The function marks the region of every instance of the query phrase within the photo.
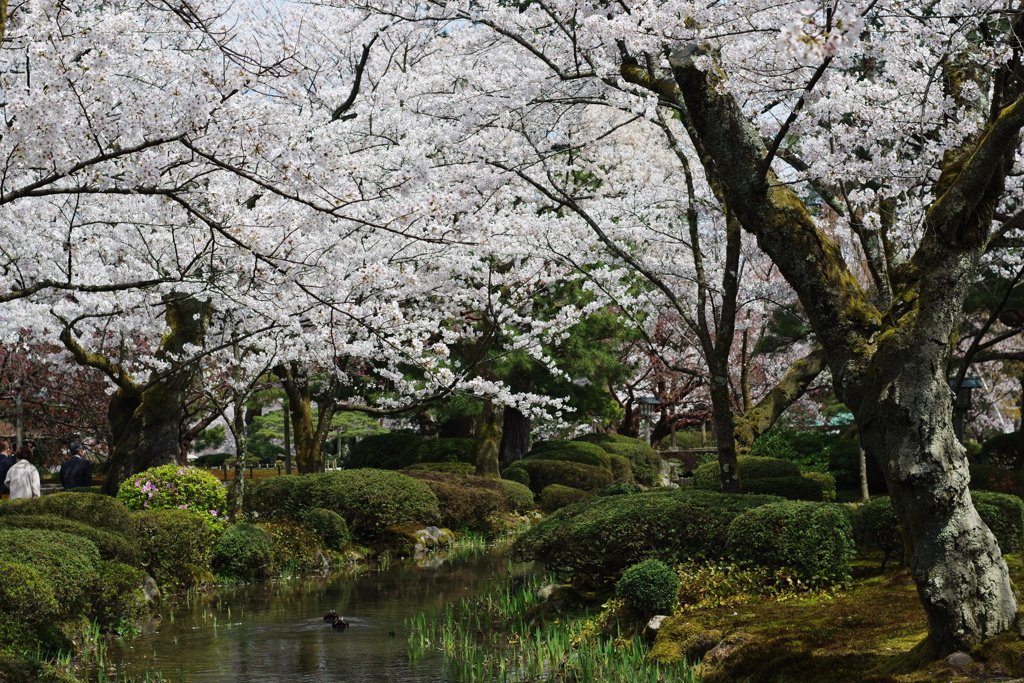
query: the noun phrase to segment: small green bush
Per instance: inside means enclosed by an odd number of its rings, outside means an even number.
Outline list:
[[[798,477],[774,477],[742,479],[741,484],[742,490],[746,493],[774,495],[791,500],[799,500],[820,502],[824,500],[824,495],[822,483],[810,477],[796,476]]]
[[[403,473],[384,470],[362,469],[336,471],[314,474],[273,477],[253,481],[244,501],[246,513],[257,515],[260,519],[301,518],[312,508],[322,508],[334,511],[344,517],[353,535],[361,539],[372,538],[391,525],[405,523],[433,524],[439,520],[438,500],[425,483]]]
[[[0,560],[0,612],[7,613],[31,625],[43,625],[66,616],[64,607],[58,603],[53,587],[40,572],[40,570],[26,563],[12,561],[6,558]]]
[[[815,481],[820,485],[822,493],[822,500],[825,502],[834,502],[836,499],[836,480],[831,474],[820,472],[811,471],[803,473],[803,477]]]
[[[104,633],[119,633],[134,627],[146,617],[148,612],[148,603],[142,589],[142,582],[146,575],[144,571],[123,563],[101,561],[98,565],[95,584],[91,591],[92,599],[90,617],[98,623]]]
[[[1019,494],[1024,492],[1024,478],[1016,471],[992,464],[970,464],[970,490],[989,491],[1004,493]]]
[[[551,484],[543,489],[540,496],[540,509],[546,513],[550,513],[567,506],[585,500],[591,496],[589,492],[556,484]]]
[[[139,562],[139,550],[133,543],[119,533],[90,526],[84,523],[51,515],[11,515],[0,517],[0,528],[19,528],[42,529],[64,532],[85,538],[93,542],[99,550],[102,559],[134,565]]]
[[[301,574],[323,569],[329,559],[324,553],[321,545],[309,528],[290,521],[275,521],[258,525],[269,534],[272,540],[273,564],[278,571],[293,574]]]
[[[209,568],[216,535],[209,514],[200,514],[185,509],[163,509],[159,510],[144,510],[133,513],[132,537],[140,548],[142,564],[160,585],[175,591],[205,584],[212,579]]]
[[[95,577],[100,557],[96,546],[90,541],[81,537],[57,531],[10,528],[0,535],[0,558],[11,562],[28,565],[39,572],[41,578],[51,586],[54,595],[58,597],[66,615],[73,615],[85,610],[89,600],[88,589]]]
[[[656,613],[665,614],[671,612],[676,603],[679,579],[675,571],[663,562],[656,559],[647,559],[626,569],[616,585],[616,595],[622,598],[635,609],[648,615]]]
[[[688,559],[715,558],[725,555],[728,525],[740,512],[781,499],[772,496],[734,495],[688,489],[665,489],[630,495],[594,496],[585,501],[558,510],[522,535],[513,543],[512,553],[518,560],[541,560],[549,570],[573,574],[616,575],[627,567],[650,557],[672,564]]]
[[[15,515],[51,515],[122,533],[131,524],[131,514],[122,502],[110,496],[84,492],[80,489],[72,492],[63,492],[36,498],[0,502],[0,516]]]
[[[516,467],[514,463],[501,472],[501,476],[503,480],[512,481],[529,488],[530,484],[530,473],[524,468]]]
[[[403,460],[412,463],[431,462],[460,463],[475,464],[478,443],[475,439],[463,438],[435,438],[433,439],[422,439],[407,447],[401,456]]]
[[[528,474],[528,486],[537,496],[546,487],[552,484],[558,484],[587,491],[594,491],[613,483],[612,470],[576,462],[544,459],[525,459],[512,464],[502,475],[502,477],[519,481],[518,475],[514,474],[514,470],[525,470]]]
[[[773,458],[749,456],[739,456],[737,460],[740,474],[741,485],[745,490],[748,480],[768,478],[797,477],[801,476],[799,468],[794,462]],[[713,461],[701,465],[694,473],[694,487],[712,490],[719,490],[721,486],[718,461]]]
[[[227,500],[225,488],[215,476],[199,468],[178,466],[173,464],[148,469],[125,480],[119,488],[117,496],[129,510],[136,511],[140,510],[181,509],[208,516],[218,521],[226,514]]]
[[[425,462],[421,463],[416,463],[406,468],[407,470],[416,471],[433,471],[454,474],[459,474],[472,475],[475,471],[475,465],[463,462]]]
[[[982,519],[995,536],[1003,553],[1018,553],[1024,550],[1024,502],[1017,496],[993,492],[975,491],[971,494],[975,506]]]
[[[231,579],[248,582],[265,579],[270,575],[273,558],[273,544],[270,534],[265,530],[247,523],[240,523],[228,527],[217,543],[213,550],[211,566],[217,574]]]
[[[634,483],[614,483],[595,492],[594,495],[599,496],[626,495],[642,492],[645,489]]]
[[[1019,432],[1013,432],[999,434],[985,441],[981,446],[980,454],[983,463],[1016,470],[1020,468],[1024,455],[1019,450],[1021,443],[1021,436]]]
[[[587,443],[572,441],[544,441],[536,443],[524,460],[555,460],[580,463],[610,470],[611,466],[608,453],[599,446]]]
[[[409,475],[425,482],[437,498],[440,515],[440,525],[447,528],[489,531],[490,525],[487,520],[491,515],[509,512],[509,507],[498,480],[466,475],[453,475],[436,472],[419,472],[411,471]]]
[[[370,435],[357,442],[353,447],[347,467],[351,469],[370,468],[380,468],[387,462],[394,462],[397,468],[405,467],[414,463],[415,459],[407,461],[403,453],[408,447],[417,443],[423,439],[418,435],[398,432]],[[415,457],[414,453],[410,453],[410,457]]]
[[[853,555],[853,537],[848,518],[837,506],[823,503],[785,501],[766,505],[744,512],[731,521],[728,531],[728,546],[730,554],[739,562],[794,570],[801,579],[810,585],[825,585],[846,579],[850,571],[849,563]]]
[[[645,486],[652,486],[656,484],[661,464],[660,454],[652,448],[645,441],[618,434],[602,434],[594,433],[577,437],[576,441],[595,444],[599,446],[608,453],[625,457],[630,461],[635,481]]]
[[[632,484],[635,480],[633,473],[631,462],[625,456],[609,453],[609,457],[613,479],[613,483],[620,484]]]
[[[502,478],[499,482],[503,493],[510,509],[516,512],[525,512],[534,509],[536,505],[533,492],[526,486],[518,482]]]
[[[0,618],[0,640],[6,645],[2,648],[8,653],[0,655],[0,680],[4,683],[81,683],[81,679],[59,665],[39,659],[39,651],[27,646],[16,644],[16,640],[10,637],[13,634],[25,636],[17,632],[20,627],[19,622],[12,623]],[[23,643],[33,641],[21,639]],[[62,643],[63,646],[71,643]]]
[[[321,508],[314,508],[307,513],[306,520],[307,524],[313,532],[314,536],[327,548],[336,551],[351,543],[351,535],[343,517],[334,511]]]
[[[904,549],[900,523],[892,507],[891,500],[888,496],[878,496],[864,502],[855,509],[852,521],[852,527],[856,544],[864,549],[881,551],[883,555],[882,570],[892,556],[899,557]]]

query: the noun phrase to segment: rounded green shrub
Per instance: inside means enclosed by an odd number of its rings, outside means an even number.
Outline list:
[[[454,474],[459,474],[472,475],[475,471],[475,465],[464,462],[424,462],[410,465],[405,469],[413,471],[433,471]]]
[[[577,437],[576,441],[598,445],[608,453],[625,457],[630,461],[634,480],[645,486],[652,486],[656,484],[661,464],[660,454],[652,448],[645,441],[618,434],[605,434],[594,433]]]
[[[883,568],[891,557],[900,555],[903,550],[903,541],[900,524],[888,496],[880,496],[869,499],[855,509],[852,521],[852,528],[856,544],[864,549],[881,551],[883,555]]]
[[[295,574],[300,574],[323,569],[329,561],[329,557],[323,552],[321,544],[308,527],[292,521],[272,521],[258,525],[270,535],[272,541],[273,565],[279,569],[284,568]]]
[[[742,490],[746,493],[769,495],[774,495],[791,500],[800,500],[821,502],[824,498],[823,486],[821,482],[810,477],[796,476],[798,477],[776,477],[741,479]]]
[[[440,525],[447,528],[478,530],[485,531],[491,528],[487,518],[497,513],[504,513],[510,510],[498,480],[466,475],[454,475],[436,472],[410,472],[410,476],[425,482],[437,498],[440,515]]]
[[[159,584],[174,591],[204,584],[212,579],[209,568],[216,535],[209,515],[182,509],[160,509],[156,510],[144,510],[133,513],[131,535],[140,549],[142,564]]]
[[[343,517],[334,511],[321,508],[314,508],[307,513],[306,522],[317,539],[327,548],[333,550],[339,550],[351,543],[351,535]]]
[[[226,514],[227,500],[225,488],[215,476],[199,468],[174,465],[166,465],[148,469],[125,480],[118,489],[117,497],[131,511],[146,510],[177,509],[187,510],[219,520]]]
[[[66,616],[64,607],[58,603],[53,587],[40,572],[40,570],[26,563],[12,561],[6,558],[0,560],[0,611],[14,616],[30,625],[41,625]]]
[[[518,467],[515,464],[511,465],[501,472],[502,479],[515,482],[529,488],[530,486],[530,477],[529,472],[524,468]]]
[[[740,473],[741,485],[745,490],[748,480],[767,478],[801,477],[800,469],[795,463],[785,460],[773,458],[750,456],[739,456],[737,460]],[[718,491],[721,487],[719,472],[719,464],[716,460],[701,465],[694,473],[694,487]]]
[[[83,523],[93,527],[100,527],[118,532],[122,532],[130,526],[131,514],[124,504],[114,497],[77,490],[72,492],[63,492],[36,498],[0,502],[0,516],[15,515],[52,515]]]
[[[985,464],[970,464],[970,490],[989,491],[1018,494],[1024,491],[1024,478],[1018,471],[1007,469],[999,465]]]
[[[94,579],[100,558],[99,552],[92,542],[79,536],[49,530],[9,528],[0,537],[0,558],[11,562],[28,565],[38,571],[43,579],[52,587],[54,595],[58,595],[66,614],[74,614],[83,610],[89,599],[88,588]]]
[[[686,559],[715,558],[724,555],[729,524],[742,511],[780,499],[770,496],[734,495],[684,489],[664,489],[632,495],[594,496],[585,501],[558,510],[522,535],[513,543],[512,553],[519,560],[541,560],[549,570],[571,574],[616,575],[629,566],[651,557],[673,564]]]
[[[610,470],[611,466],[609,454],[597,445],[574,441],[542,441],[534,445],[524,460],[541,459],[581,463]]]
[[[116,633],[135,626],[147,616],[148,604],[141,586],[146,575],[144,571],[120,562],[111,562],[101,561],[98,565],[95,584],[91,592],[92,602],[90,617],[98,623],[104,633]]]
[[[505,478],[519,480],[518,476],[514,474],[514,470],[525,470],[528,474],[528,486],[537,496],[546,487],[552,484],[558,484],[587,491],[594,491],[613,483],[612,470],[576,462],[546,459],[524,459],[512,465],[501,475]]]
[[[992,492],[974,491],[971,495],[979,515],[995,536],[1003,553],[1018,553],[1024,550],[1024,502],[1018,496]]]
[[[825,502],[834,502],[836,499],[836,482],[835,477],[828,473],[811,471],[803,473],[803,477],[818,482],[821,488],[822,494],[821,500]]]
[[[635,609],[646,614],[669,613],[675,606],[679,584],[679,577],[673,569],[660,560],[648,559],[627,568],[616,585],[616,595],[624,600]]]
[[[611,469],[613,476],[613,483],[620,484],[631,484],[635,482],[631,462],[625,457],[610,452],[609,457]]]
[[[219,575],[236,580],[249,582],[269,577],[273,558],[273,543],[270,535],[266,530],[247,523],[239,523],[228,527],[213,549],[211,567]]]
[[[540,509],[546,513],[550,513],[567,506],[585,500],[591,496],[589,492],[556,484],[551,484],[543,489],[540,495]]]
[[[0,517],[0,528],[20,528],[43,529],[68,533],[88,539],[96,545],[102,559],[134,565],[139,562],[139,552],[137,547],[125,537],[112,531],[93,527],[84,523],[51,515],[10,515]]]
[[[512,480],[502,479],[499,483],[510,509],[516,512],[525,512],[534,509],[536,505],[534,494],[526,485]]]
[[[431,439],[421,439],[403,450],[402,459],[411,463],[432,462],[475,464],[478,443],[475,439],[463,438],[435,438]]]
[[[792,569],[800,579],[812,585],[825,585],[845,579],[849,574],[854,545],[848,517],[835,505],[809,502],[785,501],[765,505],[746,511],[733,519],[728,528],[728,547],[730,554],[736,561],[768,567]]]
[[[374,537],[390,525],[404,523],[434,524],[439,520],[438,500],[426,484],[404,473],[372,469],[334,471],[318,474],[296,475],[253,480],[244,502],[247,513],[257,515],[260,519],[301,518],[312,508],[322,508],[334,511],[344,517],[353,535],[363,539]]]
[[[218,468],[222,466],[229,460],[235,457],[235,453],[222,452],[220,453],[212,453],[203,455],[190,462],[193,466],[201,468]]]
[[[643,492],[644,490],[642,487],[634,483],[614,483],[595,492],[594,495],[599,496],[626,495]]]
[[[987,464],[1018,470],[1024,457],[1019,451],[1022,442],[1020,432],[1012,432],[999,434],[987,440],[982,444],[980,453],[982,461]]]
[[[415,460],[407,461],[403,453],[408,447],[417,443],[423,439],[419,435],[399,432],[390,432],[381,434],[370,435],[360,440],[353,446],[347,466],[349,469],[372,468],[382,468],[386,462],[394,462],[397,469],[413,464]],[[415,458],[414,452],[408,457]]]

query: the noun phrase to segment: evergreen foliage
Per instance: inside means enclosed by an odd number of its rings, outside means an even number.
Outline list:
[[[273,559],[273,543],[269,533],[263,529],[247,523],[239,523],[228,527],[215,546],[212,555],[211,567],[219,575],[236,580],[249,582],[264,579],[269,576]]]
[[[583,501],[590,497],[592,494],[586,491],[556,484],[551,484],[544,488],[540,495],[540,506],[542,511],[549,514],[566,506]]]
[[[676,603],[680,580],[675,571],[663,562],[656,559],[647,559],[626,569],[616,585],[616,595],[622,598],[635,609],[645,614],[669,614]]]

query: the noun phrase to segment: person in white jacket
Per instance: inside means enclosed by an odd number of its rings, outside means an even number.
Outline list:
[[[8,471],[4,482],[10,489],[9,499],[33,498],[40,496],[40,478],[38,470],[31,462],[32,452],[28,445],[23,445],[16,453],[17,461]]]

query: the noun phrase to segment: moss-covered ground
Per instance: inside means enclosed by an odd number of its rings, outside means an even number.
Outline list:
[[[866,557],[855,564],[854,579],[846,589],[773,600],[759,599],[717,607],[682,610],[664,622],[650,656],[662,662],[703,659],[701,670],[703,683],[735,682],[852,683],[916,683],[926,681],[999,681],[1024,680],[1024,640],[1011,632],[969,652],[970,660],[923,662],[916,647],[923,641],[927,630],[926,618],[908,569],[896,567],[879,574],[880,558]],[[1007,556],[1014,585],[1024,587],[1024,565],[1020,556]]]

